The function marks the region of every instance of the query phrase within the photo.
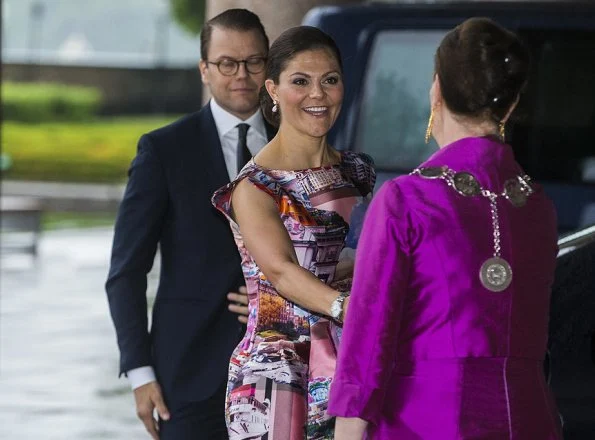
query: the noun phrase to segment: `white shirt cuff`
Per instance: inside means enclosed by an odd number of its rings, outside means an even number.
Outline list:
[[[156,381],[156,377],[153,368],[149,366],[145,366],[130,370],[126,374],[130,383],[132,390],[134,390],[139,387],[146,384],[151,382]]]

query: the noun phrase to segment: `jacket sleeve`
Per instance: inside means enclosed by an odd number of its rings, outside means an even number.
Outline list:
[[[155,256],[168,203],[168,191],[162,165],[149,135],[144,135],[139,141],[137,153],[129,170],[129,178],[116,220],[109,275],[106,284],[106,289],[111,315],[115,326],[120,352],[120,375],[132,369],[152,365],[148,326],[146,288],[147,290],[147,274],[151,270]]]
[[[393,372],[404,300],[408,287],[410,260],[407,221],[408,217],[400,200],[398,185],[393,181],[389,181],[380,190],[372,201],[365,218],[362,233],[357,251],[353,286],[339,350],[337,370],[331,386],[329,410],[330,414],[343,417],[356,417],[375,423],[382,409],[388,380]]]

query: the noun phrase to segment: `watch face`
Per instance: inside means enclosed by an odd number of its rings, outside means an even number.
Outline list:
[[[338,303],[340,302],[336,300],[332,303],[331,308],[331,317],[335,318],[333,319],[337,319],[339,318],[342,311],[342,308],[340,303]]]

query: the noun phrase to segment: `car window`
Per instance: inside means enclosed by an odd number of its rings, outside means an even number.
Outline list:
[[[595,33],[581,32],[519,29],[518,33],[529,47],[532,57],[532,73],[514,118],[507,131],[507,140],[513,145],[518,161],[532,177],[541,181],[595,184]],[[374,159],[379,170],[405,173],[426,159],[438,148],[432,140],[427,146],[423,140],[430,110],[428,92],[432,81],[434,52],[447,30],[395,30],[383,30],[375,35],[363,84],[361,106],[357,123],[355,149],[370,154]]]
[[[423,141],[430,109],[429,94],[434,68],[433,63],[435,50],[447,31],[435,31],[387,30],[377,33],[372,48],[365,77],[356,139],[356,150],[366,152],[374,158],[377,168],[382,170],[405,171],[412,169],[438,148],[432,140],[427,146]]]
[[[514,126],[511,139],[519,161],[534,178],[545,181],[558,181],[595,184],[595,33],[550,31],[519,31],[520,34],[529,46],[532,56],[533,66],[526,93],[522,97],[518,111],[520,119]]]

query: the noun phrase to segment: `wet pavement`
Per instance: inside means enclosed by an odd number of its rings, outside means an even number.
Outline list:
[[[46,232],[41,236],[38,258],[24,254],[0,255],[0,439],[21,440],[89,440],[98,439],[121,440],[142,440],[149,439],[135,413],[133,397],[126,380],[117,378],[118,366],[118,352],[103,285],[107,274],[112,235],[111,229],[83,229]],[[595,384],[591,372],[579,375],[575,365],[567,372],[553,377],[559,405],[567,421],[566,440],[594,439],[593,392]],[[158,270],[157,264],[149,279],[149,291],[154,292],[157,281],[155,274]]]
[[[149,438],[135,414],[133,396],[125,379],[118,379],[118,355],[115,336],[103,287],[107,273],[112,234],[111,229],[92,229],[48,232],[41,235],[38,258],[22,254],[2,255],[0,261],[0,439],[89,440],[93,439],[132,440]],[[150,282],[152,290],[156,281],[154,275]]]

